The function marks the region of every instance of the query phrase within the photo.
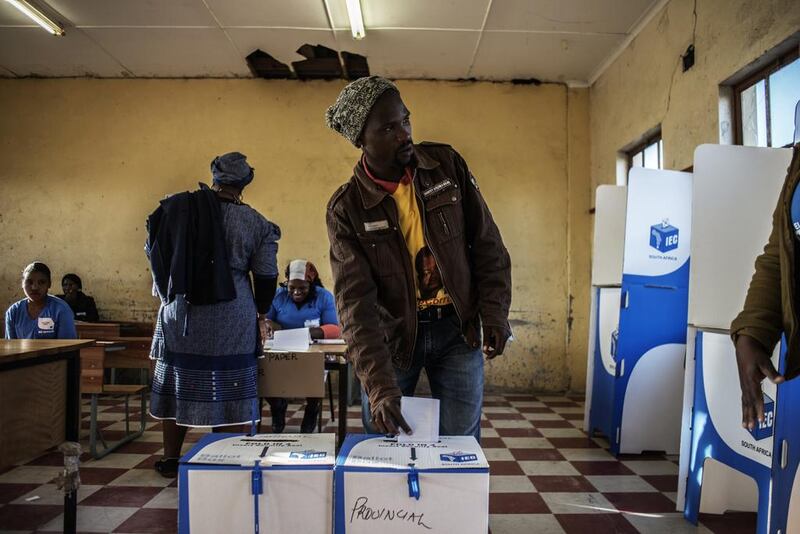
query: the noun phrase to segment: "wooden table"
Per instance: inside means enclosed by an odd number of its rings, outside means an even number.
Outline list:
[[[20,425],[19,412],[23,410],[35,410],[36,406],[51,404],[60,396],[51,391],[42,395],[36,395],[37,380],[47,380],[47,375],[63,375],[64,399],[64,429],[63,440],[79,442],[80,420],[80,349],[94,345],[94,340],[27,340],[0,340],[0,398],[15,391],[27,397],[21,404],[4,398],[0,405],[0,450],[7,450],[6,442],[22,444],[30,424],[43,425],[42,421],[23,421]],[[76,532],[77,491],[65,495],[63,532]],[[62,441],[59,434],[43,442],[26,444],[27,455],[36,451],[38,446],[43,450]],[[0,458],[0,465],[12,460]],[[7,425],[5,414],[9,416]],[[63,361],[66,365],[57,365]],[[49,364],[56,364],[45,368]]]

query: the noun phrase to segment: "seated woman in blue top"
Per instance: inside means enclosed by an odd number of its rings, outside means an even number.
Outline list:
[[[332,293],[323,287],[316,268],[312,263],[305,260],[294,260],[286,268],[286,281],[277,291],[267,315],[267,336],[271,337],[272,331],[282,329],[309,328],[312,339],[339,338],[341,334],[336,313],[335,302]],[[286,398],[268,398],[272,416],[272,432],[281,433],[285,426],[285,417],[288,405]],[[301,433],[313,433],[321,406],[321,398],[307,398],[307,404],[301,426]]]
[[[50,270],[44,263],[36,262],[27,265],[22,274],[22,289],[27,297],[11,305],[5,313],[5,339],[77,339],[77,334],[73,318],[73,312],[66,302],[56,297],[47,294],[51,284],[51,275]]]

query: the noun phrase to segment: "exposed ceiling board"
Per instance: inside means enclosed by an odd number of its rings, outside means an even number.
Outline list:
[[[396,78],[423,78],[456,79],[466,77],[478,36],[477,32],[410,30],[373,30],[368,32],[369,40],[350,40],[350,44],[346,44],[350,31],[337,31],[338,40],[342,49],[363,55],[368,58],[371,73]]]
[[[307,43],[366,56],[371,72],[394,78],[455,79],[469,77],[498,80],[534,77],[549,81],[586,82],[641,24],[664,0],[361,0],[367,35],[360,42],[352,39],[344,0],[34,0],[49,5],[66,25],[67,38],[55,38],[33,25],[5,1],[0,0],[0,42],[5,43],[0,64],[21,75],[72,76],[86,72],[100,76],[121,76],[121,64],[130,69],[127,75],[146,77],[251,77],[245,57],[258,48],[287,64],[302,59],[294,50]],[[44,41],[30,45],[22,37],[38,34]],[[331,31],[327,9],[336,31]],[[568,50],[563,50],[562,41],[566,39]]]
[[[508,30],[592,33],[616,33],[623,34],[629,31],[642,15],[657,0],[572,0],[568,1],[558,0],[498,0],[493,2],[486,26],[486,30]]]
[[[228,29],[227,32],[238,48],[245,56],[258,48],[266,52],[278,60],[288,65],[292,62],[302,60],[305,58],[295,52],[302,44],[320,44],[338,51],[337,45],[330,30],[262,29]]]
[[[241,58],[221,29],[157,29],[153,28],[141,29],[118,29],[88,29],[84,30],[138,77],[192,77],[200,75],[214,77],[252,77],[244,58],[252,50],[242,53]]]
[[[485,32],[470,76],[485,79],[537,78],[546,81],[558,81],[585,80],[588,72],[605,58],[624,37],[611,35],[568,35],[527,33]],[[567,47],[564,51],[564,41]]]
[[[116,61],[103,51],[80,31],[74,30],[59,38],[49,34],[37,26],[33,28],[3,28],[0,32],[0,64],[9,69],[19,76],[42,76],[46,77],[83,76],[120,77],[123,70]]]
[[[76,26],[215,26],[213,18],[201,0],[46,0],[48,4],[69,20]]]
[[[35,26],[32,20],[20,12],[20,11],[4,0],[0,0],[0,25],[12,25]]]
[[[471,29],[480,30],[489,0],[362,0],[362,13],[368,36],[371,28],[430,28]],[[334,25],[338,29],[349,29],[349,21],[345,0],[328,0]]]
[[[229,0],[205,0],[223,27],[234,26],[252,27],[256,26],[267,27],[330,28],[322,0],[237,0],[233,2]]]

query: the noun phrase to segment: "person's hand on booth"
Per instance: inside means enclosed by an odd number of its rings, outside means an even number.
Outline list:
[[[782,383],[785,379],[775,368],[768,353],[758,341],[748,335],[740,335],[736,341],[736,356],[742,396],[742,426],[752,431],[756,426],[756,422],[764,422],[764,404],[761,383],[766,378],[770,379],[774,384]]]

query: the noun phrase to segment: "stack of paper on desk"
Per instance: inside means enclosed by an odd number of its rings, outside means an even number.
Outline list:
[[[271,346],[271,350],[297,352],[308,351],[311,340],[309,328],[278,330],[274,332]]]

